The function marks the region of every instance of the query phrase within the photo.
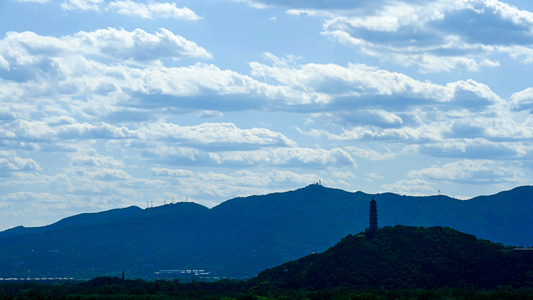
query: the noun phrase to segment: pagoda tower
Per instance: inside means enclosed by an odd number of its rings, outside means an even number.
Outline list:
[[[377,204],[373,197],[372,200],[370,202],[370,224],[369,229],[370,231],[374,231],[378,228],[377,213]]]

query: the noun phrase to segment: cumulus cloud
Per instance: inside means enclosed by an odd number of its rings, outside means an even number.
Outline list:
[[[157,63],[165,59],[171,59],[175,60],[189,57],[212,58],[210,54],[203,48],[198,46],[194,43],[163,28],[153,35],[141,29],[137,29],[133,31],[127,31],[123,29],[108,28],[89,32],[82,31],[75,34],[57,38],[49,36],[40,36],[33,32],[8,32],[4,39],[0,41],[0,53],[8,66],[20,68],[32,66],[36,67],[59,68],[65,67],[80,55],[95,55],[119,61],[141,64],[150,63]]]
[[[189,170],[179,169],[158,168],[152,168],[152,171],[154,175],[159,176],[182,177],[190,177],[195,176],[195,173]]]
[[[384,129],[373,126],[357,126],[350,129],[343,129],[341,134],[333,133],[323,129],[317,130],[316,129],[308,132],[302,131],[304,134],[316,137],[326,137],[331,140],[347,141],[352,140],[394,142],[424,142],[439,141],[444,139],[443,133],[449,132],[447,125],[441,122],[437,122],[432,124],[426,125],[423,124],[418,127],[404,127],[400,128]]]
[[[321,166],[333,166],[353,168],[357,165],[354,160],[348,152],[339,148],[330,150],[305,148],[276,148],[265,150],[242,151],[220,152],[211,154],[212,159],[216,162],[221,163],[232,163],[257,164],[262,165],[266,164],[271,165],[282,165],[307,166],[317,168]]]
[[[156,162],[163,165],[206,166],[210,166],[236,168],[240,168],[244,166],[262,167],[275,166],[291,168],[312,169],[325,169],[330,167],[351,169],[356,167],[356,163],[352,156],[345,150],[338,148],[329,150],[294,147],[268,148],[251,148],[247,150],[232,150],[228,151],[227,148],[209,147],[184,147],[176,145],[169,145],[151,142],[150,146],[146,145],[135,145],[143,158],[143,159]],[[163,171],[158,169],[158,175],[165,174]],[[121,147],[129,147],[123,143]],[[231,149],[237,149],[237,147]]]
[[[418,66],[422,72],[436,72],[457,69],[465,69],[469,71],[476,71],[483,67],[499,67],[498,54],[508,54],[514,57],[523,55],[524,50],[532,47],[533,14],[502,2],[493,0],[457,1],[440,0],[429,3],[425,1],[377,1],[374,5],[362,4],[346,4],[353,9],[338,11],[336,3],[319,5],[297,1],[291,1],[284,4],[294,8],[287,11],[292,15],[305,15],[322,19],[324,26],[322,34],[333,40],[356,49],[364,54],[405,66]],[[527,54],[524,61],[529,62],[531,57]],[[359,5],[365,6],[360,10]]]
[[[43,4],[47,3],[51,0],[18,0],[16,1],[24,3],[27,2],[33,2]]]
[[[222,117],[223,115],[223,113],[218,111],[210,110],[203,110],[198,113],[198,117],[203,118],[211,118]]]
[[[142,18],[152,19],[163,18],[170,18],[194,21],[202,19],[197,14],[187,7],[182,8],[178,8],[175,3],[166,3],[150,2],[146,4],[142,3],[134,2],[130,0],[123,1],[115,1],[111,2],[106,6],[106,10],[111,10],[123,15],[131,15],[138,16]]]
[[[100,155],[99,154],[91,155],[86,155],[77,153],[71,158],[71,162],[73,166],[90,167],[100,167],[117,168],[124,167],[124,162],[120,160],[116,159],[112,157]]]
[[[395,158],[400,155],[403,155],[418,152],[419,145],[410,145],[397,149],[391,149],[390,147],[386,147],[383,151],[379,151],[372,149],[368,147],[358,147],[350,146],[346,147],[346,150],[354,155],[368,160],[375,161],[387,160],[391,160]]]
[[[418,177],[427,178],[433,180],[439,180],[466,183],[492,183],[509,182],[518,183],[522,181],[523,173],[520,169],[514,166],[509,166],[503,163],[490,160],[463,160],[441,165],[443,166],[410,171],[408,175],[411,177]]]
[[[42,121],[35,121],[19,120],[16,132],[18,137],[28,140],[41,141],[53,141],[59,138],[64,139],[122,139],[132,137],[136,134],[124,126],[119,127],[104,123],[95,124],[83,123],[68,124],[56,126],[52,126]]]
[[[17,138],[29,141],[43,142],[58,142],[64,140],[109,140],[113,141],[126,140],[124,145],[141,146],[153,152],[181,153],[192,158],[199,154],[197,149],[216,151],[234,149],[257,149],[267,147],[295,147],[296,143],[281,133],[262,128],[242,129],[231,123],[204,123],[193,126],[182,126],[171,123],[154,122],[146,124],[137,128],[131,128],[124,126],[116,126],[106,123],[84,123],[64,124],[52,126],[42,121],[33,121],[19,120],[17,128]],[[81,165],[120,165],[121,161],[102,156],[91,156],[83,155],[73,157],[72,164]],[[159,149],[153,145],[161,145]],[[172,144],[174,150],[169,149]]]
[[[312,64],[296,65],[289,62],[276,62],[271,66],[255,62],[251,63],[253,77],[201,63],[186,67],[172,68],[160,66],[151,66],[140,69],[135,67],[108,65],[81,57],[73,49],[85,54],[117,59],[127,63],[157,63],[165,59],[192,56],[207,58],[207,52],[178,38],[170,32],[162,29],[154,35],[138,30],[130,32],[111,28],[92,32],[84,32],[60,38],[38,36],[33,33],[9,33],[0,44],[0,54],[8,58],[8,64],[18,67],[16,72],[24,72],[41,88],[18,90],[28,96],[36,96],[52,83],[49,74],[56,77],[56,93],[69,95],[89,95],[85,102],[74,103],[89,117],[107,112],[112,118],[132,116],[136,118],[146,119],[152,109],[160,107],[192,108],[207,111],[219,111],[286,107],[316,104],[323,105],[334,105],[339,109],[352,108],[350,113],[337,114],[325,113],[321,115],[337,123],[347,122],[355,126],[354,121],[384,127],[398,127],[416,122],[416,114],[392,112],[422,105],[430,109],[435,105],[444,110],[451,110],[466,106],[476,112],[499,104],[503,101],[485,85],[469,80],[440,85],[416,80],[405,75],[359,64],[349,64],[345,67],[333,64]],[[112,94],[113,98],[106,101],[113,105],[126,100],[129,106],[119,109],[108,106],[99,98]],[[275,79],[279,84],[275,85],[262,82],[264,78]],[[45,59],[41,52],[45,50],[54,59]],[[7,49],[20,49],[14,53]],[[373,111],[368,112],[368,107],[374,107]],[[162,51],[147,51],[154,48]],[[278,59],[270,55],[266,56],[272,59]],[[136,112],[136,116],[126,112]],[[71,43],[74,47],[68,48]]]
[[[129,16],[136,16],[141,18],[150,19],[171,18],[180,20],[191,21],[196,21],[202,19],[196,13],[187,7],[179,8],[172,2],[159,2],[149,1],[146,3],[127,0],[108,1],[102,0],[64,0],[60,7],[65,10],[77,10],[86,11],[90,10],[99,11],[107,11]],[[44,3],[49,0],[21,0],[24,1],[30,1]]]
[[[154,34],[150,34],[140,29],[129,32],[123,29],[119,30],[112,28],[98,30],[93,32],[79,32],[75,36],[63,38],[71,45],[76,45],[78,50],[85,49],[86,54],[98,54],[113,58],[121,58],[126,61],[131,60],[138,62],[152,61],[164,59],[179,59],[187,57],[212,58],[212,56],[203,48],[199,47],[194,43],[163,28]],[[95,53],[88,52],[95,51]]]
[[[533,109],[533,88],[528,88],[524,90],[513,94],[510,99],[511,99],[511,109],[515,111],[529,110]]]
[[[261,78],[271,78],[296,90],[302,90],[323,95],[322,99],[327,103],[336,101],[343,105],[350,101],[357,107],[379,107],[383,109],[405,109],[411,106],[430,105],[438,105],[443,108],[452,109],[459,106],[464,108],[467,104],[474,109],[490,106],[504,102],[501,98],[491,91],[489,87],[473,80],[458,81],[442,85],[416,80],[404,74],[396,73],[361,64],[350,63],[345,67],[333,64],[315,64],[311,63],[302,65],[275,64],[270,66],[253,61],[250,65],[252,69],[252,75]],[[400,121],[395,117],[384,114],[377,110],[375,115],[389,123]],[[268,59],[272,59],[272,55],[267,55]]]
[[[319,121],[346,126],[362,125],[362,124],[378,126],[379,127],[401,127],[404,123],[404,119],[397,114],[381,110],[372,109],[366,110],[361,109],[361,110],[332,112],[322,113],[315,113],[311,114],[311,118],[312,122],[319,122]]]
[[[425,180],[415,179],[406,179],[390,184],[385,184],[381,186],[383,190],[400,194],[400,195],[423,196],[432,195],[430,194],[435,194],[436,191],[434,187],[435,184]]]
[[[297,144],[280,133],[274,132],[263,128],[241,129],[236,126],[232,123],[205,123],[194,126],[181,126],[170,123],[153,123],[139,130],[139,135],[144,139],[166,140],[180,143],[197,145],[206,144],[213,144],[214,146],[235,145],[242,148],[244,145],[267,146],[294,146]]]
[[[105,3],[105,0],[64,0],[61,5],[61,7],[65,10],[99,10],[101,6]]]
[[[47,193],[20,192],[12,193],[0,197],[3,201],[20,203],[23,202],[35,202],[54,203],[58,203],[65,202],[64,197]]]
[[[138,113],[142,113],[142,109],[152,109],[160,107],[175,107],[179,108],[226,111],[282,105],[309,104],[320,100],[321,95],[313,92],[299,91],[283,85],[271,85],[230,70],[223,70],[213,65],[199,63],[184,67],[165,67],[160,65],[162,60],[197,56],[203,59],[206,52],[194,46],[187,48],[188,43],[182,44],[170,32],[163,30],[157,35],[150,35],[141,30],[129,32],[123,30],[107,29],[89,33],[83,32],[59,39],[39,36],[33,33],[9,33],[5,39],[0,42],[0,55],[5,54],[14,71],[7,74],[8,78],[26,81],[12,87],[6,86],[6,98],[8,89],[13,89],[22,97],[38,97],[55,93],[64,96],[78,95],[87,102],[76,102],[72,105],[79,105],[81,110],[89,115],[100,115],[104,112],[117,114],[117,110],[104,105],[127,101],[128,107],[122,109],[132,111],[132,104]],[[87,58],[93,55],[97,55],[104,59],[110,59],[127,65],[107,64]],[[47,57],[40,54],[36,46],[46,48]],[[148,36],[148,40],[138,38],[137,33]],[[69,49],[67,41],[72,41],[74,46]],[[137,67],[144,64],[149,66],[142,68]],[[73,53],[77,48],[81,53]],[[97,41],[96,36],[103,36]],[[78,55],[85,53],[85,57]]]
[[[359,9],[363,8],[368,9],[377,6],[381,5],[384,1],[380,0],[372,1],[372,4],[365,1],[354,1],[332,0],[329,1],[325,0],[308,1],[298,0],[282,1],[284,0],[230,0],[236,2],[244,2],[249,4],[257,8],[264,8],[267,6],[276,5],[295,8],[303,8],[326,9],[324,10],[333,9]]]
[[[91,175],[98,180],[108,181],[123,180],[129,180],[133,179],[133,177],[125,171],[121,169],[116,169],[102,168],[92,174]]]
[[[419,149],[420,153],[426,154],[436,157],[465,158],[476,159],[519,159],[527,156],[528,151],[528,147],[524,147],[521,143],[499,142],[495,142],[480,138],[474,138],[470,139],[452,139],[436,143],[429,143],[421,145]]]
[[[510,156],[514,152],[518,155],[516,151],[509,148],[503,141],[512,141],[520,143],[533,137],[533,118],[529,116],[515,119],[504,111],[500,112],[492,111],[486,115],[476,115],[473,111],[472,113],[457,111],[446,114],[418,112],[414,117],[417,121],[402,127],[394,128],[384,128],[373,125],[358,125],[344,129],[339,133],[333,132],[323,129],[314,129],[309,131],[301,130],[304,134],[318,138],[325,137],[331,140],[347,141],[348,140],[402,142],[407,143],[414,142],[432,145],[425,149],[440,147],[443,155],[452,148],[446,149],[447,142],[456,143],[455,149],[468,148],[471,153],[466,155],[474,153],[489,155],[492,150],[494,155]],[[462,141],[466,141],[467,146],[458,146]],[[482,151],[482,145],[489,147]],[[461,152],[453,150],[456,155]],[[430,150],[429,153],[437,153]]]
[[[7,176],[13,172],[24,171],[37,171],[42,170],[38,163],[33,160],[34,159],[29,159],[18,157],[14,151],[0,151],[0,178],[2,175]]]

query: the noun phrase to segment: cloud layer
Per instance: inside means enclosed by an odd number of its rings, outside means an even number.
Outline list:
[[[0,38],[0,179],[0,230],[17,225],[29,226],[46,224],[71,214],[145,203],[187,199],[211,206],[231,197],[288,190],[319,181],[329,186],[368,192],[394,192],[417,195],[435,194],[439,190],[456,197],[465,198],[531,183],[533,138],[533,90],[529,65],[533,62],[533,14],[518,1],[477,0],[401,1],[202,1],[186,3],[147,1],[65,0],[58,1],[20,0],[2,4],[16,15],[0,14],[7,24]],[[53,15],[68,26],[49,19]]]

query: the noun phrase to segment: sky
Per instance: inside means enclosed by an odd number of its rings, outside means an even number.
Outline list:
[[[371,193],[389,192],[418,196],[444,194],[461,200],[533,184],[533,2],[529,0],[282,0],[136,0],[0,0],[0,230],[18,226],[41,226],[71,215],[136,205],[142,208],[187,200],[211,207],[234,197],[292,190],[317,182],[328,187]]]

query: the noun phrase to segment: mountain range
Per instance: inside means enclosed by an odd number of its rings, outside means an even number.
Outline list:
[[[297,190],[266,195],[234,198],[210,209],[195,203],[183,202],[145,209],[131,207],[96,213],[76,215],[47,226],[30,228],[16,227],[0,233],[0,273],[4,277],[57,277],[90,278],[103,275],[118,274],[123,270],[130,277],[157,277],[163,274],[175,275],[184,270],[212,277],[251,277],[268,268],[317,252],[324,251],[349,234],[356,234],[368,227],[369,201],[373,198],[378,202],[378,226],[408,225],[413,226],[445,226],[505,245],[528,246],[532,244],[533,238],[530,222],[533,211],[533,187],[525,186],[489,196],[481,196],[466,200],[459,200],[442,195],[421,197],[403,196],[391,193],[376,194],[354,193],[313,184]]]

